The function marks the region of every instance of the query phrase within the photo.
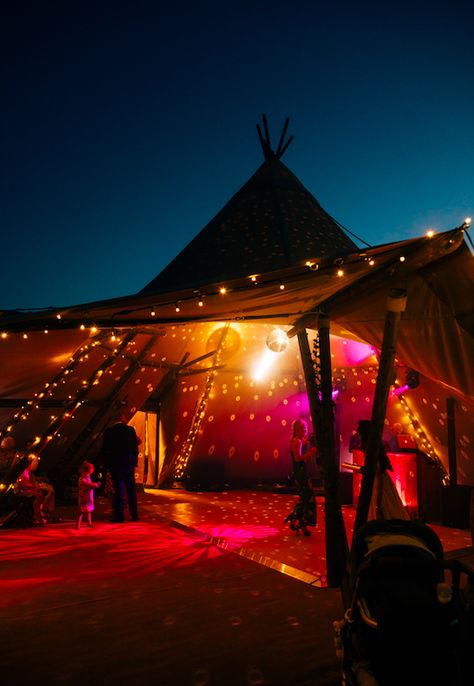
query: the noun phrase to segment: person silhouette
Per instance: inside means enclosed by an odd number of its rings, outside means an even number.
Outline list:
[[[114,515],[112,521],[117,523],[124,522],[125,500],[126,493],[131,520],[138,521],[138,509],[135,479],[135,469],[138,463],[138,451],[139,441],[134,428],[128,425],[125,416],[121,414],[117,414],[112,417],[113,424],[104,430],[102,444],[102,453],[104,469],[109,470],[114,489],[113,500]]]

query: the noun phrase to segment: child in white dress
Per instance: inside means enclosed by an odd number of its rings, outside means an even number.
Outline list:
[[[92,513],[94,509],[94,490],[100,486],[100,482],[92,482],[91,476],[94,471],[94,465],[88,462],[84,462],[79,469],[80,475],[78,481],[78,515],[76,523],[76,529],[80,528],[84,514],[86,516],[88,527],[92,527]]]

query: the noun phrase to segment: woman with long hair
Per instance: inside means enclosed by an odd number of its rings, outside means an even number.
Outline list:
[[[292,429],[292,435],[290,441],[290,449],[293,465],[293,473],[299,497],[299,499],[292,512],[286,517],[285,521],[298,535],[300,530],[306,536],[310,536],[310,532],[307,527],[316,525],[317,518],[316,503],[315,496],[308,477],[306,463],[308,459],[316,454],[317,448],[309,444],[307,427],[306,423],[301,419],[297,419],[293,422]]]

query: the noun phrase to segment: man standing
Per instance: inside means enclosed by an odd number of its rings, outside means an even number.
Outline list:
[[[125,416],[120,414],[113,417],[113,424],[106,429],[103,434],[102,453],[105,470],[109,469],[114,489],[113,505],[114,509],[114,522],[124,522],[125,491],[127,495],[128,507],[132,521],[138,520],[137,496],[135,482],[135,469],[138,463],[138,448],[139,442],[133,427],[128,425]]]

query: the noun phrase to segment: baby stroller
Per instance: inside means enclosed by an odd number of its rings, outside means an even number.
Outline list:
[[[351,600],[343,620],[334,622],[336,649],[342,663],[342,685],[347,686],[460,686],[464,684],[461,654],[468,641],[465,635],[465,614],[459,586],[460,572],[456,561],[444,561],[441,542],[433,530],[420,522],[396,520],[375,520],[364,524],[354,537],[349,562],[349,584]]]

